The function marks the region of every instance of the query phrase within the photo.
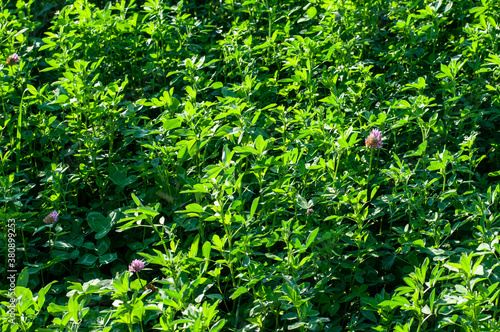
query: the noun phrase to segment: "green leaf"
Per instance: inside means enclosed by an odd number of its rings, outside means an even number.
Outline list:
[[[227,320],[223,319],[218,321],[211,327],[210,332],[217,332],[221,330],[224,326],[226,321]]]
[[[22,287],[27,287],[29,282],[29,274],[28,269],[26,266],[21,272],[18,277],[16,285]]]
[[[382,307],[385,306],[391,306],[389,307],[394,308],[397,306],[402,306],[400,307],[408,306],[411,304],[410,303],[406,298],[399,296],[394,296],[392,300],[386,300],[381,302],[378,306]]]
[[[158,250],[154,249],[152,250],[157,254],[153,256],[145,253],[143,252],[139,252],[138,254],[143,257],[147,258],[147,261],[152,264],[157,264],[165,267],[168,266],[163,253]]]
[[[197,234],[192,244],[191,245],[190,251],[189,253],[189,257],[192,258],[196,257],[199,249],[199,244],[200,236],[201,235]]]
[[[223,83],[221,82],[214,82],[213,84],[212,82],[211,88],[214,89],[218,89],[223,87]]]
[[[78,302],[79,293],[77,292],[75,292],[71,297],[68,302],[68,310],[72,317],[74,321],[78,322],[79,320],[78,315],[80,310],[80,306]]]
[[[307,200],[299,194],[297,194],[297,202],[299,206],[303,209],[308,209],[309,207]]]
[[[363,316],[372,322],[376,324],[377,324],[378,320],[374,313],[371,311],[365,310],[361,310],[361,312],[362,316]]]
[[[418,88],[420,89],[424,89],[426,85],[425,79],[423,77],[419,77],[418,80]]]
[[[360,139],[357,139],[358,134],[359,133],[355,132],[350,136],[349,141],[349,147],[351,147],[355,145],[356,143],[360,141]]]
[[[170,119],[166,121],[164,121],[163,125],[163,129],[166,131],[174,129],[181,127],[182,123],[183,122],[179,119]]]
[[[484,270],[483,265],[480,264],[485,256],[483,255],[484,256],[480,256],[472,268],[472,271],[471,271],[473,275],[482,275],[484,274]]]
[[[275,254],[265,253],[265,256],[268,258],[273,259],[277,261],[283,261],[283,259],[276,255]]]
[[[426,305],[421,309],[422,313],[424,313],[426,315],[431,315],[431,310],[429,306],[427,305]]]
[[[98,233],[104,230],[110,226],[111,222],[112,221],[108,218],[104,217],[101,213],[97,212],[90,212],[87,216],[86,220],[94,232]]]
[[[298,267],[300,267],[304,265],[306,263],[311,259],[311,256],[307,256],[303,258],[302,259],[298,265]]]
[[[418,146],[417,151],[414,152],[408,155],[405,155],[405,157],[421,156],[423,154],[427,147],[427,141],[424,141]]]
[[[310,7],[306,12],[307,15],[312,19],[316,16],[317,12],[317,9],[314,7]]]
[[[255,143],[255,147],[257,150],[259,155],[262,155],[264,151],[265,150],[267,145],[267,140],[266,142],[260,134],[256,139]]]
[[[202,249],[203,255],[205,259],[210,259],[211,247],[211,243],[208,241],[206,241],[202,247]]]
[[[444,13],[446,13],[451,10],[451,9],[453,5],[453,1],[449,1],[451,2],[448,2],[446,6],[445,5]]]
[[[137,176],[134,175],[127,177],[127,170],[123,167],[119,168],[115,167],[111,173],[110,171],[109,177],[112,182],[122,188],[122,189],[128,185],[129,185],[137,181]]]
[[[260,197],[258,197],[253,200],[251,207],[249,219],[252,219],[255,214],[257,208],[259,203]]]
[[[140,201],[138,197],[134,194],[132,192],[131,196],[137,206],[140,207],[144,205],[140,202]]]
[[[38,91],[37,90],[33,85],[27,84],[27,86],[26,90],[28,90],[32,95],[36,96],[38,95]]]
[[[425,248],[425,244],[423,240],[422,239],[418,239],[418,240],[413,241],[413,245],[417,247],[420,247]]]
[[[216,233],[212,238],[212,240],[216,247],[220,250],[222,250],[224,245],[220,238]]]
[[[117,254],[115,253],[108,253],[101,256],[99,256],[99,263],[103,265],[108,264],[116,260],[117,258]]]
[[[288,326],[288,330],[292,330],[297,329],[304,325],[306,325],[306,322],[297,322],[295,323],[294,323]]]
[[[435,295],[436,289],[434,288],[431,293],[429,300],[430,306],[430,314],[432,314],[434,305],[435,303]]]
[[[196,92],[191,86],[187,85],[186,87],[186,91],[190,97],[192,97],[194,100],[196,97]]]
[[[441,162],[437,161],[431,161],[430,165],[427,168],[427,170],[433,171],[434,170],[441,170],[443,168],[443,164]]]
[[[229,298],[233,300],[239,297],[241,295],[248,292],[248,289],[245,287],[239,287]]]
[[[411,106],[408,101],[404,100],[400,100],[397,106],[397,108],[405,109],[410,108],[411,108]]]
[[[308,247],[312,244],[316,237],[319,231],[319,228],[317,228],[313,230],[309,235],[306,242],[306,248],[310,248]]]
[[[185,210],[186,212],[203,213],[204,211],[203,207],[201,205],[195,203],[187,205]]]
[[[103,239],[98,241],[97,246],[94,245],[94,243],[88,242],[84,243],[83,247],[84,246],[88,249],[92,250],[96,249],[99,254],[100,255],[101,255],[105,254],[108,250],[110,246],[111,242],[109,238],[105,238]]]
[[[46,294],[50,289],[52,285],[58,281],[54,280],[44,287],[38,292],[37,298],[37,302],[38,308],[43,308],[43,306],[45,302],[45,296]]]
[[[496,64],[496,65],[500,66],[500,59],[499,55],[495,54],[490,54],[490,57],[485,59],[488,61],[492,64]]]
[[[215,165],[209,165],[211,166],[207,166],[204,170],[206,173],[204,177],[203,178],[207,180],[217,177],[217,176],[220,172],[224,170],[224,168],[223,166]]]
[[[443,65],[441,62],[440,67],[442,74],[440,74],[436,75],[437,78],[441,78],[446,77],[451,78],[449,79],[453,78],[450,68],[444,64]]]
[[[337,141],[342,148],[347,148],[345,149],[349,148],[349,145],[345,139],[341,138],[340,137]]]
[[[181,293],[168,289],[164,289],[165,293],[170,297],[178,300],[182,300],[183,299],[183,295]]]
[[[113,285],[116,290],[120,293],[125,293],[128,291],[129,287],[129,273],[130,272],[127,271],[123,272],[118,280],[113,281]]]
[[[149,216],[150,216],[153,218],[157,216],[160,213],[155,210],[149,207],[139,207],[137,210],[137,211]]]
[[[79,264],[87,266],[92,266],[97,261],[98,257],[92,254],[88,253],[79,258],[79,260],[75,263],[78,264]]]
[[[50,303],[47,308],[47,310],[51,315],[56,316],[60,315],[68,311],[68,306],[58,305],[54,303]]]
[[[242,154],[246,154],[246,155],[250,154],[254,154],[258,155],[259,153],[256,149],[251,146],[235,146],[233,150],[238,153]]]

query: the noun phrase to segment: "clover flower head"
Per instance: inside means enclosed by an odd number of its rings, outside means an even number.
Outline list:
[[[17,65],[19,61],[19,57],[17,53],[14,53],[8,57],[6,61],[7,63],[7,65],[12,66]]]
[[[382,148],[383,144],[382,140],[382,136],[381,132],[377,129],[373,129],[366,140],[365,139],[365,144],[367,148],[376,150]]]
[[[308,210],[307,208],[306,214],[309,215],[313,214],[314,212],[315,211],[311,208],[309,208]]]
[[[144,262],[141,260],[136,259],[134,260],[133,260],[129,267],[129,271],[132,272],[140,272],[145,266]]]
[[[59,216],[58,212],[54,210],[46,216],[43,220],[44,223],[49,224],[55,224],[57,221]]]

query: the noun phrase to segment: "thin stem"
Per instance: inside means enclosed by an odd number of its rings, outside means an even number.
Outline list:
[[[161,241],[163,245],[166,254],[168,252],[167,248],[165,244],[164,238],[161,233],[157,230],[156,226],[155,226],[151,217],[148,217],[147,219],[148,223],[152,226],[156,233],[158,234]]]
[[[139,276],[139,274],[140,273],[136,272],[136,275],[139,280],[140,283],[142,288],[144,288],[144,285],[143,285],[141,280]]]
[[[445,192],[446,180],[446,175],[444,169],[443,171],[443,187],[442,189],[443,193]]]
[[[336,179],[337,173],[339,166],[340,159],[341,155],[341,151],[339,151],[337,155],[337,159],[334,166],[335,169],[333,177],[333,180],[335,183]]]
[[[370,149],[370,157],[369,172],[367,178],[367,184],[366,182],[367,190],[367,201],[369,201],[371,199],[369,189],[370,189],[369,187],[370,177],[372,165],[373,157],[374,153],[373,149]]]
[[[51,255],[53,247],[52,245],[51,238],[52,233],[50,229],[49,231],[49,242],[48,240],[49,244],[49,259],[51,259]]]
[[[23,230],[21,227],[20,231],[21,229],[21,235],[23,243],[23,248],[25,248],[24,252],[25,256],[26,262],[29,262],[27,254],[27,252],[26,247],[27,249],[26,239],[25,239]]]
[[[21,133],[22,123],[23,109],[24,93],[27,91],[25,90],[21,98],[21,102],[19,107],[19,111],[17,127],[16,138],[17,142],[16,143],[16,173],[20,172],[19,171],[20,166],[21,146],[21,140],[22,136]]]

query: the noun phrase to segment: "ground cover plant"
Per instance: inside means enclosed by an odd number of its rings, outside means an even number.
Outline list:
[[[311,1],[275,0],[169,1],[32,0],[0,2],[0,176],[2,244],[1,331],[499,331],[500,182],[500,116],[500,2],[495,0],[415,1]]]

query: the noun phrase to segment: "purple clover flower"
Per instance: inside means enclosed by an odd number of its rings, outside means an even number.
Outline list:
[[[19,62],[19,57],[17,53],[14,53],[11,55],[6,59],[7,65],[12,66],[17,65]]]
[[[43,220],[44,223],[49,224],[55,224],[57,221],[59,216],[58,212],[54,210],[46,216]]]
[[[367,148],[376,150],[382,148],[383,144],[382,140],[382,136],[381,132],[377,129],[373,129],[366,140],[365,139],[365,144]]]
[[[134,260],[133,260],[129,267],[129,271],[132,272],[136,272],[136,273],[141,271],[145,266],[144,262],[141,260],[136,259]]]

